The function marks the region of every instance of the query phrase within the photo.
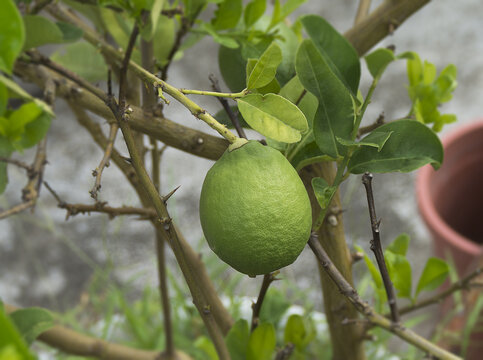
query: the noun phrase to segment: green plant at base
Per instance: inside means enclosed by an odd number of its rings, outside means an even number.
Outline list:
[[[265,274],[291,264],[303,249],[310,235],[312,217],[309,199],[303,184],[295,170],[282,154],[272,148],[266,147],[255,141],[251,141],[235,150],[226,152],[208,172],[203,185],[200,202],[200,215],[203,231],[212,250],[223,260],[239,271],[251,275]]]

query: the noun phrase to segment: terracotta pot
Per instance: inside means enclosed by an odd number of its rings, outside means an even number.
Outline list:
[[[419,172],[417,177],[416,188],[419,210],[425,222],[433,237],[435,254],[444,259],[448,253],[452,256],[458,271],[462,277],[471,264],[475,264],[477,258],[482,255],[483,235],[483,119],[458,128],[443,138],[444,154],[444,160],[440,169],[436,171],[429,165],[422,168]]]
[[[435,254],[445,260],[450,255],[460,276],[464,276],[470,271],[483,264],[482,248],[483,242],[483,118],[467,125],[462,126],[443,137],[444,155],[444,160],[440,169],[436,171],[430,166],[425,166],[419,171],[416,182],[416,192],[419,210],[421,215],[432,235]],[[469,312],[474,306],[475,301],[471,301],[472,297],[467,294],[464,298],[465,310],[463,314],[457,314],[446,328],[454,334],[462,334]],[[466,355],[466,360],[473,360],[482,359],[483,332],[475,331],[471,336],[471,344]],[[443,338],[439,344],[457,353],[461,351],[459,343]],[[444,315],[453,308],[452,298],[448,297],[440,306],[440,310]],[[476,289],[480,297],[480,289]]]

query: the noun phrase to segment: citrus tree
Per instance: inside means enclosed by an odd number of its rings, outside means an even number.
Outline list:
[[[2,0],[0,8],[0,193],[8,189],[7,165],[25,168],[28,179],[19,204],[0,213],[1,219],[35,207],[38,197],[49,191],[68,214],[99,212],[110,216],[137,215],[156,231],[160,298],[162,303],[164,347],[161,352],[153,348],[138,349],[90,337],[54,324],[51,315],[43,309],[19,309],[4,303],[0,315],[0,331],[9,335],[0,339],[0,359],[33,358],[26,344],[38,339],[67,353],[111,359],[188,359],[197,356],[173,341],[172,303],[168,290],[164,254],[165,244],[173,252],[203,324],[204,336],[190,339],[203,349],[203,359],[273,359],[304,358],[365,359],[368,334],[375,329],[381,328],[436,359],[459,359],[403,325],[401,315],[436,302],[469,284],[476,273],[438,295],[419,301],[420,292],[437,289],[448,276],[448,265],[440,259],[429,259],[413,293],[411,267],[406,257],[409,238],[402,234],[386,249],[382,250],[371,181],[372,173],[409,172],[429,163],[437,169],[443,160],[443,149],[435,132],[456,119],[454,115],[440,113],[439,106],[450,99],[456,84],[456,68],[450,64],[438,74],[435,66],[412,52],[398,54],[391,48],[370,49],[429,1],[386,1],[369,13],[370,1],[361,1],[353,29],[341,35],[321,15],[290,16],[304,0],[275,1],[270,5],[264,0],[243,1],[239,0]],[[184,238],[169,213],[169,199],[175,192],[160,191],[160,143],[216,162],[206,176],[201,194],[200,217],[206,240],[213,252],[236,270],[251,277],[263,276],[260,294],[254,305],[251,323],[228,312],[205,269],[205,264]],[[54,100],[61,97],[104,154],[93,174],[96,180],[89,191],[93,201],[74,205],[63,201],[42,175],[48,156],[47,140],[50,123],[55,120]],[[315,337],[310,318],[290,315],[280,336],[274,323],[260,314],[270,284],[292,264],[307,244],[318,260],[325,311],[331,337],[331,349],[306,350]],[[376,264],[362,252],[375,293],[374,308],[356,292],[352,277],[353,258],[345,241],[338,188],[347,178],[360,173],[367,193]],[[406,62],[409,82],[408,91],[412,104],[405,118],[360,126],[384,70],[393,62]],[[168,79],[170,65],[182,56],[195,56],[189,49],[204,36],[219,44],[217,60],[227,92],[213,76],[211,89],[185,89],[176,87],[176,78]],[[114,208],[98,200],[103,172],[110,162],[117,165],[139,197],[139,203]],[[174,101],[186,108],[186,124],[169,121],[170,103]],[[220,109],[206,109],[197,104],[196,96],[209,96],[219,99]],[[372,78],[369,89],[360,89],[361,65],[364,61]],[[35,83],[43,92],[43,98],[34,97],[21,87],[26,83]],[[31,164],[18,160],[24,149],[38,148]],[[189,127],[193,117],[211,126],[204,133]],[[109,123],[110,132],[106,135],[90,113],[100,116]],[[119,132],[129,153],[123,155],[114,143]],[[41,46],[54,43],[60,50],[48,56]],[[408,298],[412,305],[398,309],[397,299]],[[245,129],[252,129],[253,139],[247,139]]]

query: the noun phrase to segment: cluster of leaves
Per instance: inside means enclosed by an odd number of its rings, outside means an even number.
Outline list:
[[[384,254],[385,260],[391,280],[397,292],[397,297],[409,299],[412,303],[416,302],[420,293],[434,290],[441,286],[447,279],[449,275],[450,269],[449,265],[442,259],[432,257],[427,260],[417,284],[414,294],[413,289],[412,270],[411,265],[407,257],[407,253],[410,241],[410,237],[406,234],[401,234],[385,249]],[[356,246],[356,250],[364,254],[364,260],[372,277],[376,302],[378,310],[381,311],[384,304],[387,303],[387,297],[380,272],[378,271],[377,267],[361,247]]]

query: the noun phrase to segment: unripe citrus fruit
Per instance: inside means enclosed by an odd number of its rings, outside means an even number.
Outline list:
[[[280,152],[256,141],[249,142],[233,150],[227,150],[208,172],[203,184],[200,201],[200,218],[204,234],[212,250],[224,261],[240,272],[250,275],[265,274],[291,264],[302,251],[310,236],[312,219],[310,202],[303,183],[294,168]]]

